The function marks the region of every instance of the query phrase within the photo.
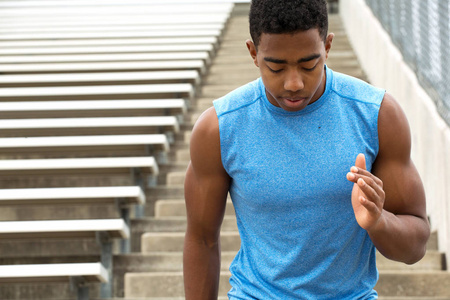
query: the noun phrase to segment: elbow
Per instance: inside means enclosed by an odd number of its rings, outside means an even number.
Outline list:
[[[426,246],[424,247],[422,247],[415,252],[414,255],[412,255],[407,259],[404,261],[403,262],[408,265],[412,265],[418,262],[425,256],[426,252]]]
[[[416,263],[422,259],[425,255],[427,250],[427,244],[430,237],[430,228],[428,222],[427,224],[424,228],[418,239],[417,245],[411,256],[406,260],[403,262],[406,264],[411,265]]]

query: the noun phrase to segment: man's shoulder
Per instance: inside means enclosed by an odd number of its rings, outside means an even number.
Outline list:
[[[360,79],[341,73],[337,72],[333,72],[334,79],[332,88],[334,93],[345,99],[371,104],[380,105],[383,99],[384,95],[386,91],[383,89],[374,86]]]
[[[262,88],[261,78],[259,78],[242,86],[230,92],[224,96],[213,101],[213,104],[217,114],[219,116],[230,113],[249,106],[259,100],[261,96],[261,86]]]

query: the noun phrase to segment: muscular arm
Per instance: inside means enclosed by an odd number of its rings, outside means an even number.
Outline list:
[[[221,160],[218,120],[214,109],[210,108],[200,117],[193,129],[190,145],[191,161],[186,172],[185,187],[185,197],[188,223],[185,238],[183,260],[184,279],[186,299],[205,300],[217,299],[220,271],[220,245],[219,241],[221,224],[223,219],[230,179],[223,167]]]
[[[388,258],[410,264],[417,262],[424,256],[426,249],[426,243],[430,234],[430,230],[426,212],[425,194],[420,177],[410,157],[411,145],[411,140],[408,122],[401,108],[390,95],[386,93],[381,106],[378,121],[379,145],[379,152],[372,169],[372,174],[366,171],[363,157],[359,156],[347,177],[356,184],[352,194],[352,201],[358,223],[366,230],[379,252]]]

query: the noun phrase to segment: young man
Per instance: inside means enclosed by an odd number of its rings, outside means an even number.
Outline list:
[[[230,268],[232,289],[227,295],[231,299],[377,299],[377,293],[373,290],[378,277],[375,261],[375,248],[387,258],[411,264],[424,257],[426,243],[430,232],[426,214],[424,190],[419,176],[410,158],[410,134],[407,121],[400,107],[390,95],[359,80],[334,72],[325,65],[334,35],[328,34],[326,0],[253,0],[250,13],[250,31],[253,41],[247,41],[247,46],[256,66],[260,68],[261,78],[242,87],[215,101],[213,107],[204,112],[193,129],[191,141],[191,162],[186,173],[185,192],[188,220],[184,252],[185,293],[188,300],[217,299],[220,265],[220,248],[219,237],[228,191],[234,204],[242,246]]]

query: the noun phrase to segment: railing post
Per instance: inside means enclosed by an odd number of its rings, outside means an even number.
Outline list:
[[[101,284],[100,291],[100,297],[104,299],[113,297],[112,296],[113,285],[112,278],[113,259],[112,250],[112,241],[107,232],[96,232],[97,241],[101,247],[101,262],[104,267],[107,271],[108,277],[106,282]]]
[[[124,221],[126,225],[130,228],[130,209],[129,205],[126,205],[124,200],[120,198],[116,198],[115,200],[117,209],[121,217]],[[129,239],[121,239],[120,242],[120,252],[123,254],[130,253],[130,249],[131,237],[127,238]]]
[[[70,289],[77,292],[77,300],[89,300],[89,288],[86,284],[85,280],[83,278],[79,277],[70,277]]]
[[[135,184],[139,186],[145,191],[145,190],[149,184],[149,183],[145,181],[145,176],[141,171],[139,168],[132,168],[131,171],[131,176],[134,183]],[[136,218],[140,218],[144,216],[145,214],[145,209],[144,205],[140,204],[136,204],[135,207],[135,216]],[[151,175],[150,178],[152,178]]]
[[[83,285],[78,287],[77,298],[77,300],[89,300],[89,287],[85,285]]]

